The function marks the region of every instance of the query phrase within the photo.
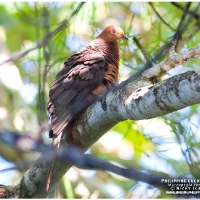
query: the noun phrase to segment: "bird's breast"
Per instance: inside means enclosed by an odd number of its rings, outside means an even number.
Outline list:
[[[108,81],[110,83],[114,83],[114,84],[118,82],[118,74],[119,76],[118,66],[116,66],[116,65],[112,63],[108,63],[108,67],[106,71],[105,72],[104,79]]]

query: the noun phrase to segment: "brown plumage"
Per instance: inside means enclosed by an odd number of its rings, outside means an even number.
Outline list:
[[[59,147],[62,134],[71,120],[75,118],[79,113],[83,111],[91,105],[98,97],[116,84],[118,80],[119,51],[117,40],[121,38],[127,39],[124,35],[124,31],[120,28],[116,26],[110,26],[104,29],[104,30],[95,40],[91,41],[85,49],[72,55],[67,61],[65,61],[63,69],[58,73],[50,89],[49,95],[50,99],[48,104],[48,108],[49,115],[51,122],[51,129],[49,133],[49,137],[54,138],[54,145]]]

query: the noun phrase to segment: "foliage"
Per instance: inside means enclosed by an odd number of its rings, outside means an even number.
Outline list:
[[[0,66],[0,127],[4,129],[15,130],[22,132],[28,132],[37,137],[42,137],[46,142],[50,142],[45,131],[48,123],[46,108],[49,88],[57,73],[62,67],[65,60],[75,52],[85,47],[87,43],[100,33],[102,29],[109,25],[119,25],[130,39],[128,42],[120,41],[120,52],[121,56],[119,81],[125,80],[138,71],[145,68],[147,62],[143,53],[134,41],[133,37],[137,38],[153,64],[161,62],[169,52],[165,51],[158,59],[156,56],[160,50],[173,36],[184,11],[171,3],[163,2],[146,3],[126,2],[87,2],[74,18],[70,18],[78,3],[67,2],[45,3],[34,2],[20,3],[0,3],[0,63],[10,57],[13,53],[22,52],[34,46],[49,33],[57,28],[62,21],[70,19],[69,24],[40,48],[35,49],[25,56],[13,62]],[[199,115],[199,104],[179,111],[156,119],[139,121],[129,121],[121,122],[101,138],[88,152],[96,156],[123,166],[133,166],[139,169],[145,169],[152,173],[167,173],[176,176],[196,177],[199,172],[199,136],[198,138],[200,120]],[[66,175],[60,184],[58,196],[71,198],[75,197],[94,198],[112,197],[123,198],[157,197],[164,198],[169,197],[162,191],[144,184],[121,177],[114,174],[100,171],[90,171],[73,168]],[[161,79],[186,71],[198,69],[199,59],[196,59],[186,65],[172,70]],[[0,156],[13,164],[17,160],[27,160],[27,157],[18,152],[18,156],[12,152],[8,153],[1,145]],[[199,32],[196,32],[184,46],[184,48],[190,48],[199,44]],[[183,38],[197,21],[193,17],[186,26],[183,34]],[[197,7],[198,3],[193,2],[189,10],[193,10]],[[19,180],[22,175],[16,174],[12,178]],[[184,8],[186,3],[178,3]],[[1,162],[5,162],[2,158]]]

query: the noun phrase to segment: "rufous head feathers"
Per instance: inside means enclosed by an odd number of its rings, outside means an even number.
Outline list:
[[[96,38],[100,38],[110,41],[115,41],[121,38],[123,38],[127,40],[129,39],[124,35],[124,32],[120,27],[116,26],[109,26],[107,27],[103,30],[103,32]]]

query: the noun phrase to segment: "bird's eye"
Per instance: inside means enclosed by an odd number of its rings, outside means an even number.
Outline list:
[[[115,34],[116,32],[116,30],[112,30],[112,33]]]

